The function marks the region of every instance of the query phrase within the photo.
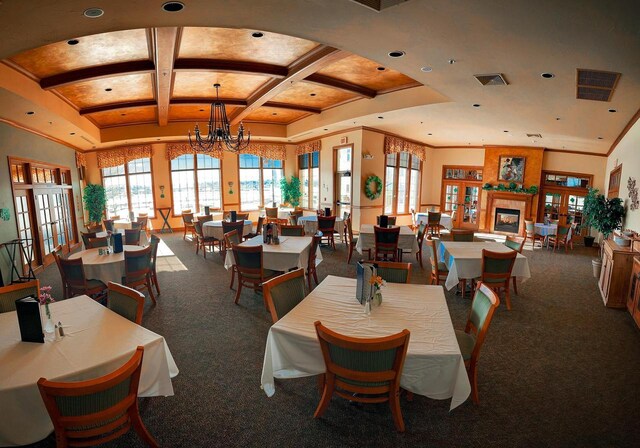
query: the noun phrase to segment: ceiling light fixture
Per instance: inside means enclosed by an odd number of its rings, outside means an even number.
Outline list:
[[[86,9],[83,13],[84,16],[92,19],[101,17],[104,13],[102,9],[94,7],[95,8],[90,8]]]
[[[406,53],[403,51],[399,50],[395,50],[388,53],[388,56],[394,58],[398,58],[403,57]]]
[[[171,2],[167,2],[162,5],[162,9],[166,12],[168,12],[172,13],[181,11],[185,6],[182,2],[174,1],[169,1]]]
[[[33,111],[28,111],[27,110],[26,115],[33,115],[36,113]]]
[[[265,35],[261,32],[254,32],[250,35],[254,38],[261,38]]]
[[[110,92],[114,89],[110,88],[105,88],[105,89],[106,92]]]
[[[542,73],[541,76],[542,77],[546,79],[550,79],[555,77],[555,75],[553,73],[545,72],[546,73]]]
[[[386,68],[382,66],[378,66],[377,69],[379,71],[385,71],[386,69]]]
[[[71,46],[77,45],[79,42],[79,40],[77,39],[72,39],[67,41],[67,44]]]
[[[617,110],[615,109],[609,109],[608,112],[613,113],[617,112]]]
[[[478,103],[474,104],[473,103],[473,107],[479,108],[480,106],[480,104],[476,104]]]
[[[385,117],[381,116],[378,116],[378,119],[382,119]]]
[[[432,72],[432,67],[426,66],[420,68],[421,71],[427,73]]]
[[[216,83],[214,86],[216,90],[216,100],[211,103],[211,107],[210,116],[208,124],[208,132],[206,136],[201,136],[198,124],[196,122],[195,131],[195,142],[192,138],[190,130],[189,133],[189,142],[192,148],[199,152],[209,153],[217,149],[220,150],[226,149],[232,152],[240,152],[248,147],[251,136],[249,130],[245,141],[244,128],[242,122],[240,123],[237,136],[233,137],[230,131],[230,124],[227,116],[225,104],[219,98],[219,92],[220,84]]]

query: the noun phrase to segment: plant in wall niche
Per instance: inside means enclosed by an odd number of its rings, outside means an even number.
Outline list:
[[[373,175],[368,177],[365,181],[364,186],[364,191],[365,195],[368,199],[373,200],[379,198],[382,192],[382,180],[377,176]]]
[[[89,221],[93,223],[100,223],[102,220],[103,214],[106,207],[106,194],[105,189],[102,185],[96,184],[87,184],[84,189],[84,194],[83,201],[89,217]]]
[[[286,176],[281,179],[280,184],[282,195],[282,203],[288,203],[293,206],[296,207],[300,205],[300,198],[302,194],[300,189],[301,183],[299,178],[295,176],[291,176],[291,180],[287,182]]]
[[[604,235],[605,239],[609,237],[613,231],[621,228],[622,222],[625,215],[625,211],[620,198],[613,198],[607,199],[604,195],[600,194],[598,189],[589,188],[587,195],[584,201],[583,213],[584,217],[583,227],[592,227]]]
[[[538,194],[539,190],[538,186],[533,185],[528,188],[524,188],[523,186],[519,185],[512,181],[509,185],[501,184],[494,186],[490,183],[485,183],[483,186],[483,190],[492,191],[504,191],[508,192],[517,193]]]

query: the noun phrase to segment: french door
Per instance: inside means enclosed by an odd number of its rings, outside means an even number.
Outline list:
[[[54,188],[40,189],[36,188],[33,190],[35,201],[37,229],[39,236],[39,246],[42,264],[47,265],[54,261],[52,253],[55,248],[59,245],[63,247],[63,252],[68,252],[71,248],[71,244],[75,241],[72,224],[72,218],[69,194],[71,193],[61,188]]]
[[[453,181],[443,181],[443,195],[441,203],[441,209],[444,213],[451,214],[454,228],[460,228],[477,230],[479,226],[480,196],[480,184],[477,182]]]
[[[336,168],[335,177],[335,204],[336,202],[335,216],[342,217],[345,212],[351,213],[352,179],[351,175],[352,169],[352,154],[353,146],[335,147],[335,164]]]
[[[560,225],[567,226],[575,225],[578,231],[583,222],[583,210],[586,191],[568,191],[563,189],[545,188],[542,192],[542,196],[544,203],[539,208],[538,221],[543,222],[545,217],[553,221],[557,220]]]

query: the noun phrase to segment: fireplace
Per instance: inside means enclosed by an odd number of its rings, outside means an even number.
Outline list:
[[[512,209],[496,207],[495,216],[494,230],[497,231],[518,234],[519,232],[520,211],[516,209]]]

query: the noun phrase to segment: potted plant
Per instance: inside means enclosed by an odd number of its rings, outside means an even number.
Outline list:
[[[292,206],[295,207],[299,206],[300,202],[300,198],[302,194],[300,189],[301,183],[299,178],[295,176],[291,176],[291,180],[287,182],[286,176],[281,179],[280,183],[282,195],[282,203],[288,203]]]
[[[102,222],[102,218],[106,207],[106,194],[105,189],[102,185],[96,184],[87,184],[84,189],[84,194],[83,201],[88,214],[89,220],[92,223],[98,224]]]

